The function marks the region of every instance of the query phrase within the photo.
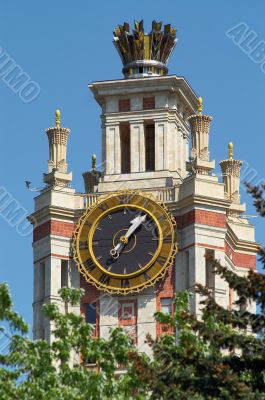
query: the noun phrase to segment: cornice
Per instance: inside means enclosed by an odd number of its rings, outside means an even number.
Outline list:
[[[111,125],[117,125],[121,122],[128,122],[128,117],[130,117],[130,123],[135,123],[142,120],[151,119],[155,122],[176,122],[177,124],[181,124],[183,129],[188,132],[189,128],[188,123],[186,120],[185,121],[177,109],[174,109],[167,107],[163,108],[157,108],[150,110],[138,110],[119,112],[113,112],[105,113],[101,116],[103,124],[106,126]]]
[[[48,206],[46,206],[41,209],[33,213],[27,217],[30,223],[34,224],[32,225],[37,225],[46,221],[46,220],[53,219],[61,219],[74,223],[74,222],[79,215],[79,210],[80,212],[80,216],[84,211],[84,209],[79,209],[75,210],[62,207]]]
[[[201,205],[205,206],[214,207],[226,212],[229,208],[231,202],[230,200],[214,198],[213,197],[197,195],[190,195],[178,201],[166,204],[171,211],[183,211],[180,215],[183,213],[185,213],[187,208],[191,206],[201,206]]]
[[[183,76],[167,75],[160,77],[152,77],[144,78],[126,79],[103,81],[97,81],[87,86],[93,93],[98,103],[102,105],[105,97],[116,95],[123,95],[125,90],[129,91],[129,94],[146,93],[144,92],[150,93],[151,88],[155,93],[162,92],[167,92],[171,94],[175,93],[183,98],[186,106],[191,114],[196,112],[197,106],[197,96]]]
[[[257,254],[261,246],[258,242],[253,242],[245,240],[239,239],[235,233],[234,233],[229,225],[227,225],[226,241],[231,247],[233,251],[238,252],[242,252],[247,253],[245,252]]]

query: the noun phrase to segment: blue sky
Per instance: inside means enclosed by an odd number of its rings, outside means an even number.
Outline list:
[[[265,91],[265,74],[257,57],[253,58],[227,37],[226,31],[243,22],[254,34],[257,45],[265,39],[264,13],[265,1],[235,0],[228,2],[163,0],[135,0],[131,2],[102,0],[98,2],[79,0],[68,2],[61,0],[32,1],[2,1],[0,21],[0,46],[28,76],[40,86],[40,95],[30,103],[23,102],[18,94],[14,93],[0,77],[0,131],[1,135],[0,158],[0,184],[29,214],[33,209],[33,193],[26,190],[24,180],[30,180],[35,187],[42,187],[42,173],[47,171],[48,147],[45,129],[54,124],[54,110],[60,107],[62,126],[71,128],[68,149],[68,164],[74,175],[73,186],[79,191],[83,191],[82,172],[90,168],[90,158],[92,153],[100,154],[100,110],[87,86],[93,80],[121,79],[121,62],[112,43],[112,31],[115,26],[126,21],[132,24],[134,19],[144,19],[146,31],[150,28],[152,19],[160,20],[177,28],[178,43],[169,63],[169,73],[184,76],[198,95],[204,98],[204,111],[213,116],[210,143],[211,154],[218,166],[216,170],[220,174],[218,161],[227,157],[227,141],[233,140],[235,148],[235,157],[245,161],[244,175],[255,183],[264,179]],[[31,236],[23,237],[0,216],[1,250],[0,281],[8,281],[13,294],[15,307],[28,321],[32,321],[32,301],[33,279]],[[251,221],[257,226],[256,239],[263,242],[264,221],[254,217]],[[242,198],[248,205],[247,214],[255,214],[250,198],[242,191]]]

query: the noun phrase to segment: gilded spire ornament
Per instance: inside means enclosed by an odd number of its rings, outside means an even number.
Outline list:
[[[59,109],[58,108],[55,112],[55,118],[56,128],[59,129],[60,127],[60,120],[61,114]]]
[[[203,107],[203,101],[202,97],[198,97],[198,107],[197,111],[198,109],[198,114],[201,115],[202,115]]]
[[[233,160],[233,143],[230,141],[228,144],[228,158],[229,160]]]
[[[96,158],[97,160],[96,154],[93,154],[92,157],[92,170],[95,171],[96,169]]]

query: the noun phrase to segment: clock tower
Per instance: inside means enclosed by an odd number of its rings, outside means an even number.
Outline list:
[[[83,173],[85,192],[80,194],[71,186],[72,176],[66,163],[69,129],[61,127],[60,112],[56,111],[55,127],[47,129],[49,145],[48,173],[44,175],[45,187],[35,199],[35,210],[31,217],[34,228],[33,246],[34,260],[34,337],[52,340],[52,326],[42,315],[41,307],[45,303],[55,302],[67,313],[66,305],[61,302],[57,292],[63,286],[84,288],[85,294],[79,310],[88,323],[94,324],[94,335],[107,338],[112,328],[122,326],[141,351],[150,352],[145,342],[147,332],[156,337],[168,331],[153,319],[156,311],[172,312],[172,303],[176,292],[187,289],[190,293],[190,308],[196,315],[200,313],[200,299],[193,289],[196,283],[207,285],[218,302],[225,307],[232,306],[233,294],[224,281],[214,274],[207,262],[207,254],[211,254],[224,265],[241,275],[256,267],[257,245],[254,238],[254,228],[243,215],[246,206],[240,202],[240,170],[242,162],[233,158],[233,146],[230,142],[228,158],[220,162],[222,177],[221,182],[214,171],[216,162],[210,157],[209,143],[211,116],[203,114],[202,99],[197,97],[185,78],[168,74],[167,62],[177,42],[176,32],[172,26],[153,21],[150,33],[145,33],[143,23],[135,21],[133,32],[126,22],[114,30],[114,43],[123,63],[123,79],[93,82],[89,87],[101,109],[102,148],[101,167],[97,168],[96,155],[92,156],[92,169]]]

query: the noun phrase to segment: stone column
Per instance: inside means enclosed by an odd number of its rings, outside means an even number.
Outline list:
[[[165,121],[161,120],[155,120],[155,170],[164,170],[169,168],[169,148],[168,133],[167,124]]]
[[[190,276],[190,287],[194,287],[196,283],[200,283],[205,286],[205,281],[206,277],[205,272],[205,248],[196,246],[192,246],[189,250],[189,264],[190,272],[189,270]],[[197,315],[201,315],[201,307],[200,302],[202,298],[199,294],[194,292],[194,294],[192,289],[191,291],[192,295],[191,300],[191,307],[192,311],[196,313]]]
[[[130,124],[130,140],[131,162],[131,173],[143,171],[145,170],[145,151],[144,128],[144,122],[145,121],[142,120],[138,121],[131,121]]]
[[[171,122],[166,122],[166,135],[168,143],[168,156],[166,157],[168,160],[167,169],[173,171],[177,168],[175,168],[176,162],[176,153],[177,147],[176,126],[177,126],[175,121],[169,121]]]
[[[102,167],[101,165],[102,174],[105,175],[106,173],[106,129],[105,120],[105,116],[101,116],[101,130],[102,148],[101,152],[102,162]]]
[[[34,262],[34,286],[33,309],[33,339],[40,339],[44,338],[44,318],[42,308],[45,296],[45,286],[44,288],[45,280],[45,262]]]
[[[110,335],[110,331],[118,326],[118,309],[119,305],[118,302],[118,298],[113,296],[110,296],[106,293],[102,293],[100,296],[100,336],[106,339],[108,339]]]
[[[186,171],[186,163],[188,162],[189,154],[189,133],[184,131],[183,130],[182,136],[183,134],[183,167],[184,169],[182,170]]]
[[[188,147],[187,132],[185,132],[184,128],[179,124],[177,124],[176,127],[177,140],[176,151],[176,157],[175,155],[176,161],[176,168],[179,173],[184,177],[186,176],[186,171],[187,153]]]
[[[229,286],[227,282],[217,274],[214,274],[215,283],[214,290],[214,296],[217,303],[225,308],[229,305]],[[218,260],[224,267],[226,264],[226,256],[224,251],[216,250],[215,249],[214,256],[216,260]]]
[[[106,174],[119,174],[121,171],[121,153],[120,138],[120,134],[119,123],[116,123],[112,124],[106,124],[106,165]]]
[[[219,163],[221,167],[224,185],[225,185],[225,194],[226,198],[231,199],[233,203],[240,204],[240,172],[242,164],[242,160],[233,160],[233,145],[231,141],[228,145],[228,159],[224,160]]]
[[[45,273],[46,271],[45,282],[45,304],[52,304],[50,303],[57,304],[61,309],[61,311],[64,311],[62,306],[62,302],[58,293],[59,289],[61,289],[61,258],[49,257],[46,260]],[[53,336],[52,332],[54,327],[52,322],[45,318],[45,324],[44,328],[45,334],[45,339],[51,342],[53,341]]]
[[[145,141],[144,122],[145,121],[141,121],[140,123],[139,121],[139,127],[140,133],[139,131],[140,138],[139,136],[140,144],[140,161],[139,159],[140,167],[140,172],[144,172],[146,169],[146,154]]]
[[[145,290],[139,294],[138,294],[137,298],[138,302],[137,319],[137,346],[139,352],[144,352],[150,356],[151,356],[151,351],[150,347],[146,342],[146,335],[149,333],[154,339],[156,336],[156,323],[154,319],[154,315],[157,310],[156,307],[156,286],[154,286]]]

